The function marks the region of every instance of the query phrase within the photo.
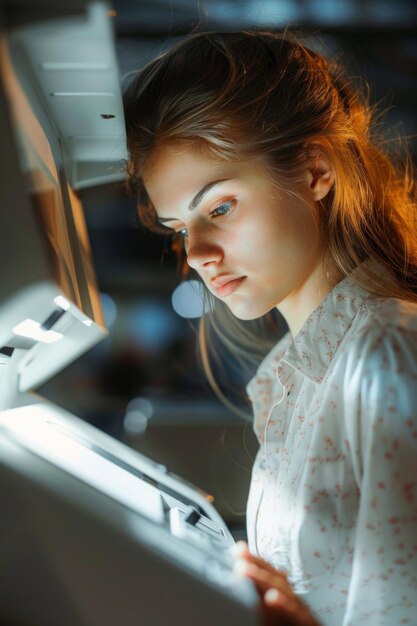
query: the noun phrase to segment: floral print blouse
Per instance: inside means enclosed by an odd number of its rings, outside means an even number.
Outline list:
[[[348,276],[333,288],[309,317],[293,341],[287,332],[264,360],[247,388],[254,410],[254,427],[260,446],[254,465],[247,512],[248,539],[251,551],[287,573],[295,588],[324,626],[393,626],[417,624],[417,305],[398,299],[371,296]]]

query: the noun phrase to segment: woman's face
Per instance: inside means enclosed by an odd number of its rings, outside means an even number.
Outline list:
[[[321,260],[321,246],[318,232],[313,216],[313,200],[309,201],[307,175],[305,189],[300,189],[297,196],[277,190],[265,166],[258,161],[230,162],[218,160],[188,148],[178,147],[159,151],[153,165],[144,173],[145,188],[157,212],[159,221],[183,235],[188,264],[196,270],[212,294],[226,303],[234,315],[243,320],[256,319],[277,306],[285,316],[285,302],[302,300],[302,293],[316,272]]]

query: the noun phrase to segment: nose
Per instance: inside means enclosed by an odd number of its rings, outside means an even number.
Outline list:
[[[186,240],[185,247],[188,265],[198,272],[203,269],[205,269],[211,265],[220,263],[223,258],[223,251],[220,245],[217,243],[206,233],[199,231],[198,232],[189,230],[188,236]]]

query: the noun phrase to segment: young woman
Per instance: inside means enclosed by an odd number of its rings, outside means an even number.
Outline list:
[[[290,329],[267,354],[247,389],[254,408],[254,428],[260,444],[253,471],[247,514],[249,546],[239,546],[239,570],[254,580],[262,599],[266,624],[346,626],[416,624],[417,544],[417,212],[410,168],[402,167],[380,147],[371,130],[371,111],[365,100],[335,65],[290,36],[269,32],[195,34],[155,59],[133,79],[124,95],[129,154],[128,179],[138,195],[139,210],[145,225],[183,239],[187,265],[197,271],[210,295],[211,311],[202,318],[201,343],[204,363],[215,387],[207,354],[213,330],[239,355],[258,354],[264,345],[261,324],[277,308]],[[248,332],[247,320],[258,320],[259,337]]]

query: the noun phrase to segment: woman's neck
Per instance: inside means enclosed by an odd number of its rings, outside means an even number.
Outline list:
[[[322,262],[320,263],[302,284],[298,287],[284,300],[277,307],[287,323],[292,337],[296,336],[312,312],[318,307],[320,303],[327,295],[344,277],[343,275],[334,263],[327,263],[324,270]]]

